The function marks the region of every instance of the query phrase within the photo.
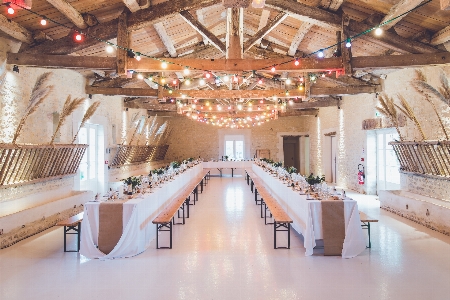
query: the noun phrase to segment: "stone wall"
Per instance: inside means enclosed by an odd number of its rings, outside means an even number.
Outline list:
[[[219,128],[183,117],[173,117],[171,121],[173,130],[169,140],[169,149],[166,158],[169,160],[177,160],[189,157],[201,157],[206,160],[215,159],[220,159],[219,138]],[[257,149],[269,149],[271,158],[277,160],[280,151],[278,134],[282,132],[308,132],[308,121],[315,118],[313,117],[297,116],[299,117],[284,117],[264,123],[258,126],[250,127],[251,131],[250,159],[255,154]],[[229,130],[234,134],[240,130]]]

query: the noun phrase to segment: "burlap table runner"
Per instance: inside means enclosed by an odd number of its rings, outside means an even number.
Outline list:
[[[100,204],[99,209],[99,223],[98,246],[99,250],[108,255],[114,248],[120,239],[123,231],[123,203],[126,201],[116,201],[114,202],[105,202]]]
[[[321,201],[322,211],[322,223],[323,233],[324,251],[324,255],[342,255],[343,244],[345,237],[345,230],[344,207],[344,202],[339,200],[324,200]]]

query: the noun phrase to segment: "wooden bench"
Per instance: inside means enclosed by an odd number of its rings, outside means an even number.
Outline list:
[[[64,252],[79,252],[80,248],[81,227],[81,223],[83,219],[84,213],[85,212],[82,212],[78,214],[67,219],[61,221],[55,224],[55,226],[64,226]],[[66,248],[66,238],[67,234],[76,234],[77,236],[77,250],[72,250],[68,251]]]
[[[370,224],[372,222],[378,222],[378,220],[376,219],[370,218],[363,212],[359,211],[360,218],[362,225],[361,225],[363,229],[367,229],[368,231],[369,242],[369,246],[366,248],[371,248],[371,241]]]
[[[274,224],[274,249],[283,248],[290,249],[290,225],[293,221],[277,201],[266,189],[262,180],[260,180],[252,171],[245,169],[247,176],[251,177],[251,183],[253,188],[254,185],[255,200],[256,204],[261,206],[261,218],[264,211],[264,214],[265,224]],[[287,231],[288,235],[288,247],[277,247],[276,238],[276,234],[280,231]],[[271,217],[273,217],[274,221],[270,223],[267,222],[267,211],[269,211]],[[261,199],[257,200],[257,195],[259,192]],[[263,206],[264,204],[264,209],[263,211]]]
[[[225,169],[231,169],[232,171],[232,177],[234,177],[234,169],[237,169],[234,167],[227,167],[225,168],[217,168],[217,169],[220,173],[220,177],[222,177],[222,170]]]
[[[185,224],[185,217],[189,218],[189,213],[190,197],[193,192],[194,196],[194,205],[198,198],[198,187],[203,181],[205,177],[209,174],[210,170],[205,169],[201,174],[192,180],[190,184],[183,188],[158,215],[151,223],[156,224],[156,249],[172,249],[172,225],[176,225]],[[169,247],[159,247],[159,232],[163,231],[169,231],[170,237],[169,241],[170,241]],[[180,217],[179,212],[181,208],[183,221],[179,223],[175,223],[175,215],[177,212],[179,219]],[[187,216],[185,216],[185,205],[187,209]]]

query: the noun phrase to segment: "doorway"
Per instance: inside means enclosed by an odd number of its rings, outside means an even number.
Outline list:
[[[89,145],[80,163],[79,169],[80,171],[80,190],[92,190],[95,194],[103,192],[104,189],[102,181],[104,180],[102,172],[102,163],[104,158],[103,151],[104,146],[102,132],[102,126],[100,125],[87,123],[81,128],[78,137],[79,144],[87,144]]]
[[[284,136],[283,139],[283,146],[284,162],[284,166],[287,167],[291,167],[291,166],[296,168],[299,173],[300,171],[300,157],[299,136]]]
[[[336,136],[334,135],[329,137],[331,138],[331,175],[330,182],[334,184],[336,184],[337,180],[336,181],[337,177],[336,167],[337,163],[336,152],[337,145],[336,144]]]

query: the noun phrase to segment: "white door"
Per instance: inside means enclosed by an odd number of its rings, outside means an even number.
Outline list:
[[[377,191],[384,190],[396,190],[400,189],[400,182],[399,163],[395,153],[392,147],[388,144],[390,141],[399,140],[398,133],[394,130],[391,129],[387,130],[381,130],[377,131]]]
[[[80,169],[80,190],[91,190],[95,193],[101,192],[101,188],[99,185],[99,172],[100,170],[99,151],[102,151],[99,146],[100,146],[104,143],[99,142],[99,125],[91,124],[86,124],[80,131],[78,138],[80,144],[88,144],[89,146],[86,151],[81,161],[79,169]]]

